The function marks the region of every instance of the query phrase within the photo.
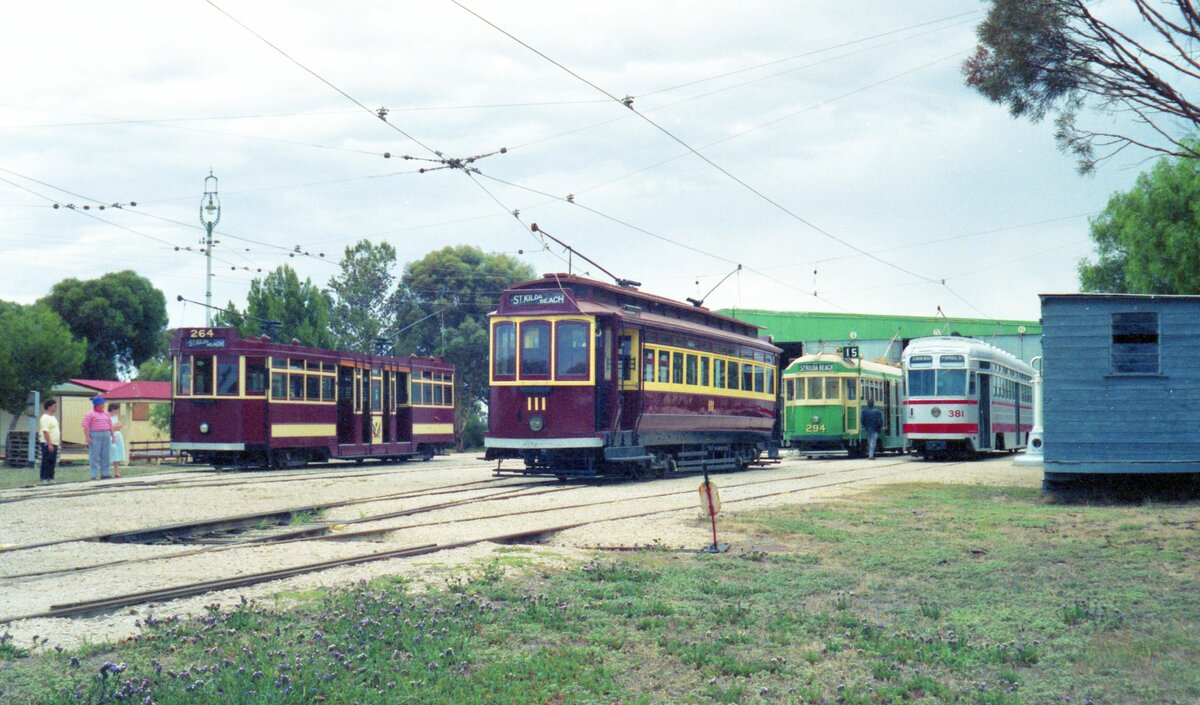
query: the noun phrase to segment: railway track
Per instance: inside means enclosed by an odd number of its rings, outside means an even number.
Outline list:
[[[347,462],[322,464],[307,471],[262,477],[260,473],[248,474],[243,472],[239,479],[223,479],[212,481],[210,476],[231,475],[231,471],[205,470],[184,470],[179,472],[202,474],[198,479],[173,477],[154,480],[128,480],[110,484],[76,483],[45,487],[31,486],[27,494],[0,498],[0,505],[28,501],[122,493],[156,488],[185,489],[280,483],[321,480],[347,479],[426,472],[443,471],[447,469],[443,466],[406,467],[402,464],[389,465],[387,469],[334,474],[319,474],[321,470],[336,467],[347,467]]]
[[[56,604],[44,612],[0,619],[4,623],[38,617],[68,617],[95,613],[148,602],[157,602],[243,586],[360,563],[421,555],[488,542],[508,543],[524,542],[584,526],[684,511],[695,511],[694,501],[673,506],[617,515],[608,515],[569,523],[534,528],[519,532],[489,535],[446,544],[426,543],[389,551],[374,552],[252,574],[106,597],[95,600]],[[825,473],[811,473],[781,478],[769,478],[724,485],[726,490],[828,477],[828,482],[725,499],[725,505],[747,502],[772,497],[809,492],[828,487],[870,481],[909,471],[908,463],[899,462],[873,466],[869,468],[856,467]],[[468,523],[490,519],[537,515],[552,512],[689,495],[689,500],[696,490],[684,489],[625,498],[523,510],[463,519],[451,519],[400,526],[384,527],[329,536],[293,537],[286,541],[327,540],[334,538],[355,538],[452,523]],[[403,512],[363,517],[354,522],[364,523],[435,511],[474,500],[466,499]],[[578,486],[545,488],[540,492],[521,495],[509,490],[509,499],[580,488]],[[204,548],[197,551],[232,550],[256,543]],[[844,474],[869,472],[873,470],[886,470],[861,477],[843,478]],[[79,567],[76,571],[93,570],[104,565]],[[184,554],[151,558],[167,559]]]

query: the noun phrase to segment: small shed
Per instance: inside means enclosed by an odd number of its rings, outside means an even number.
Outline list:
[[[59,401],[59,409],[58,413],[61,431],[61,438],[64,443],[85,444],[81,423],[83,418],[92,408],[91,399],[98,394],[105,395],[112,389],[122,386],[124,382],[111,380],[71,379],[65,383],[55,386],[51,391]]]
[[[107,391],[104,396],[111,403],[119,403],[119,413],[123,426],[123,436],[126,443],[160,441],[169,440],[169,435],[158,430],[151,422],[151,411],[154,406],[171,404],[171,382],[158,382],[136,381],[123,384]]]
[[[1115,474],[1200,473],[1200,435],[1194,432],[1195,419],[1200,411],[1200,296],[1176,296],[1101,294],[1041,295],[1043,340],[1044,460],[1045,483],[1048,488],[1090,475]]]

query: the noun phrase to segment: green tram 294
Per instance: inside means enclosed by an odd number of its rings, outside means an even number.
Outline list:
[[[835,353],[819,353],[798,357],[782,373],[783,411],[782,429],[784,445],[804,452],[815,451],[846,450],[853,457],[866,456],[866,434],[859,429],[860,413],[872,399],[884,415],[884,428],[879,437],[876,451],[906,452],[906,446],[901,423],[902,372],[900,367],[857,359],[845,359]]]

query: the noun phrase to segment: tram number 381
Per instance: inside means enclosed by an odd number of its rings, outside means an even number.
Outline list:
[[[950,409],[947,414],[948,417],[956,418],[965,417],[965,411],[961,409]]]

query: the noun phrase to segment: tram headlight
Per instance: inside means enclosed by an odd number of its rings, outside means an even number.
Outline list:
[[[819,424],[821,420],[819,416],[815,415],[811,418],[811,423],[815,424]]]
[[[932,407],[930,412],[932,417],[936,418],[940,417],[941,413],[942,413],[940,407],[936,406]]]
[[[544,428],[545,422],[544,418],[540,415],[536,415],[531,416],[528,423],[530,430],[534,432],[539,432]]]
[[[199,430],[201,434],[208,434],[210,430],[210,425],[206,422],[202,422],[199,426]]]

